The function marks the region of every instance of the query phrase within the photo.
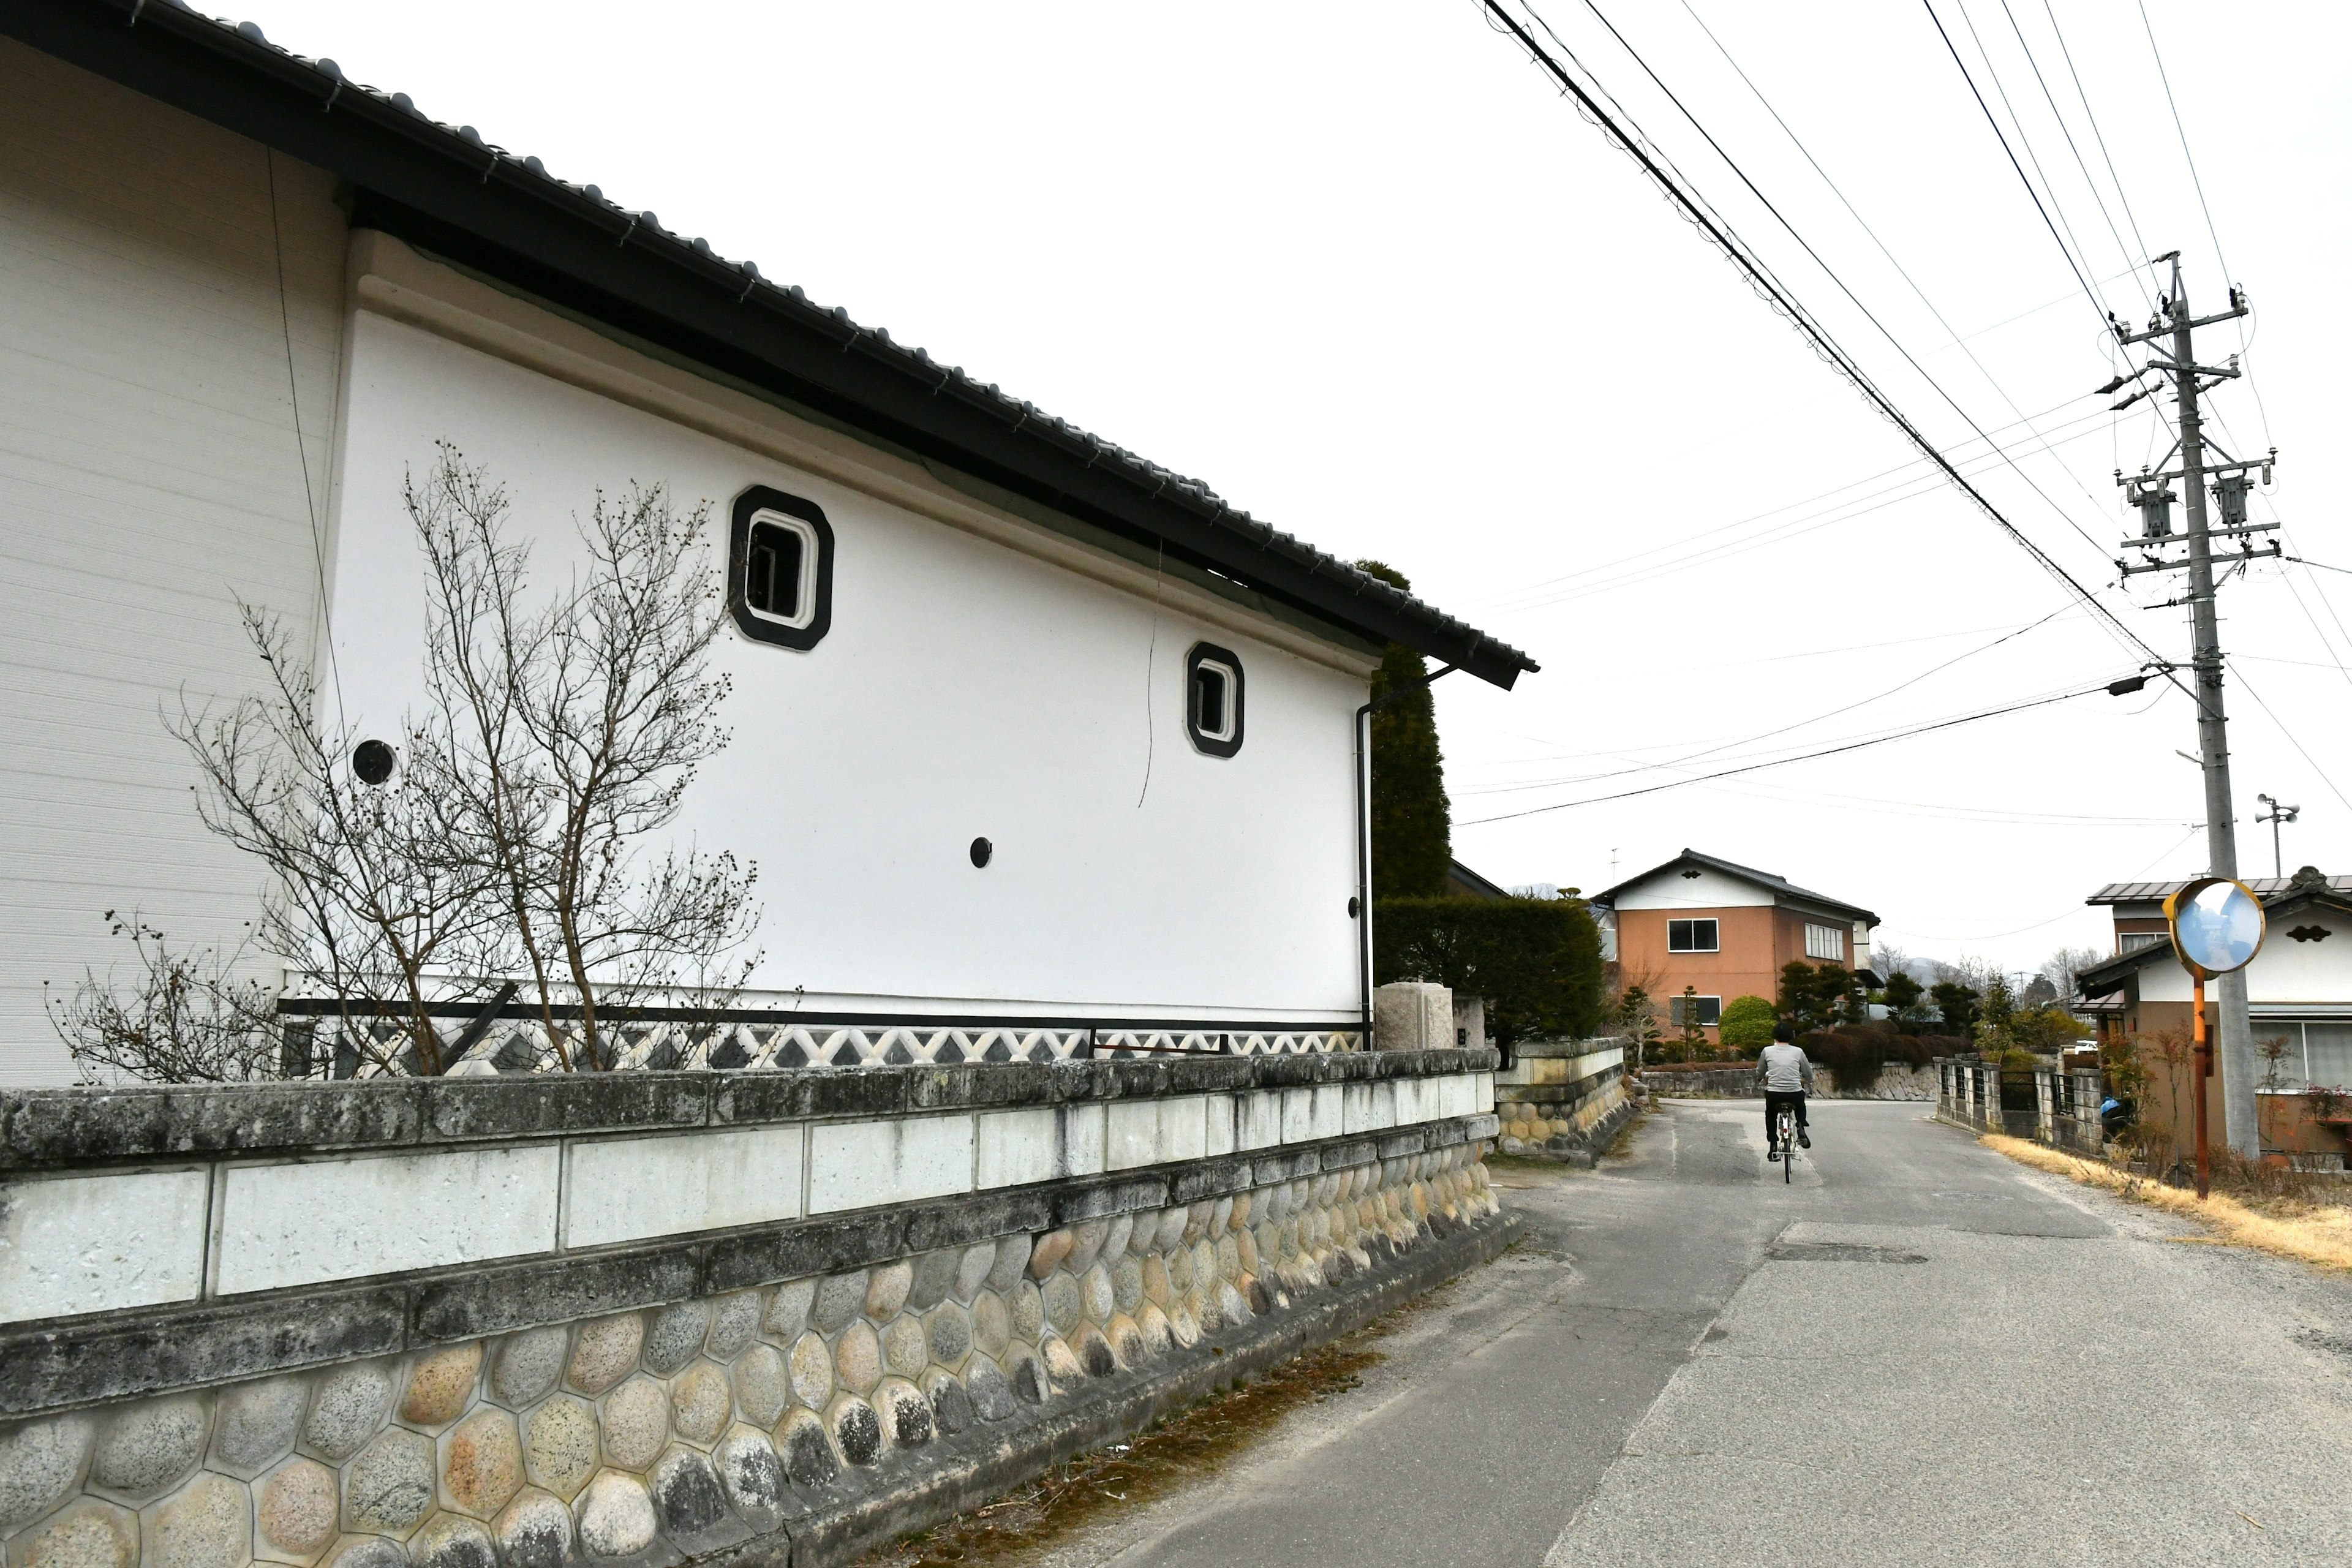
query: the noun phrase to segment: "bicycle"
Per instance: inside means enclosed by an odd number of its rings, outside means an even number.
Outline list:
[[[1796,1114],[1793,1106],[1783,1104],[1777,1112],[1774,1131],[1783,1170],[1784,1184],[1790,1184],[1792,1181],[1790,1172],[1797,1148]]]

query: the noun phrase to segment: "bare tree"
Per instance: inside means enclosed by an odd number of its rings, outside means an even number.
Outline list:
[[[2077,945],[2062,947],[2053,952],[2042,965],[2042,973],[2048,977],[2057,991],[2057,1005],[2071,1007],[2080,1005],[2076,982],[2081,973],[2105,962],[2108,956],[2090,947]]]
[[[45,994],[45,1005],[84,1082],[111,1081],[124,1077],[163,1082],[227,1082],[275,1077],[281,1071],[281,1050],[276,1010],[277,988],[249,973],[250,938],[229,952],[203,949],[173,954],[163,933],[133,912],[127,917],[106,911],[111,933],[131,943],[137,973],[126,990],[118,986],[110,971],[103,979],[89,970],[71,995],[61,999]]]
[[[262,860],[271,878],[251,944],[285,966],[281,989],[229,982],[243,955],[170,954],[159,931],[131,922],[142,972],[126,998],[93,974],[51,1016],[85,1067],[164,1079],[254,1076],[269,1056],[247,1037],[287,994],[318,1004],[337,1030],[334,1044],[376,1071],[438,1074],[449,1067],[433,1016],[453,1004],[529,985],[545,1033],[547,1066],[601,1071],[622,1064],[616,1027],[658,1002],[682,1005],[701,1028],[737,995],[758,955],[740,957],[756,921],[754,867],[667,840],[697,770],[729,742],[716,717],[730,684],[709,670],[710,644],[724,622],[705,504],[680,518],[659,486],[597,502],[579,531],[586,559],[562,590],[533,597],[529,547],[509,531],[508,495],[444,443],[428,475],[405,480],[403,493],[428,570],[423,705],[404,723],[397,749],[326,727],[314,679],[274,619],[242,605],[247,632],[269,677],[261,693],[170,721],[198,767],[198,808],[208,828]]]
[[[646,850],[674,823],[698,768],[730,742],[716,718],[730,681],[709,671],[709,647],[725,622],[718,578],[709,556],[709,504],[678,515],[660,485],[615,500],[601,492],[579,531],[586,560],[563,591],[532,611],[529,547],[509,535],[508,494],[445,443],[429,475],[405,483],[404,499],[427,561],[430,616],[425,671],[433,745],[448,755],[469,843],[499,891],[507,953],[530,978],[551,1048],[563,1068],[604,1070],[619,1064],[614,1026],[656,1001],[684,1001],[707,1016],[738,994],[758,954],[736,959],[756,922],[756,867],[689,847]]]

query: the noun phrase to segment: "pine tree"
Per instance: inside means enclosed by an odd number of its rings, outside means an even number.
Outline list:
[[[1429,673],[1423,658],[1402,644],[1388,644],[1370,690],[1376,703],[1392,690],[1412,688],[1371,715],[1370,838],[1374,898],[1437,897],[1447,893],[1450,863],[1450,815],[1431,692],[1424,683]],[[1403,574],[1376,561],[1361,561],[1358,568],[1405,592],[1411,585]]]

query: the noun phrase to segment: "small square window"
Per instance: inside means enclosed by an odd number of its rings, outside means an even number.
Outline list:
[[[1670,1025],[1675,1027],[1684,1027],[1694,1022],[1702,1027],[1720,1025],[1721,997],[1693,995],[1675,995],[1670,998]]]
[[[1187,731],[1196,749],[1208,755],[1229,758],[1238,752],[1243,742],[1244,683],[1241,661],[1232,651],[1204,643],[1195,645],[1187,656],[1185,714]]]
[[[754,640],[804,650],[814,647],[830,628],[834,534],[821,509],[812,502],[763,486],[746,489],[733,503],[730,548],[729,609],[739,629]]]
[[[1668,923],[1669,952],[1714,952],[1719,951],[1719,926],[1717,919],[1708,918],[1670,920]]]

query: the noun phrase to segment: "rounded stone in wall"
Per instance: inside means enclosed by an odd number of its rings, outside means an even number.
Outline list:
[[[1191,1288],[1193,1281],[1193,1263],[1192,1252],[1187,1248],[1178,1247],[1166,1254],[1167,1277],[1171,1293],[1179,1296]]]
[[[218,1395],[208,1463],[211,1468],[250,1480],[290,1452],[296,1440],[309,1391],[303,1378],[284,1375],[236,1385]]]
[[[1032,1238],[1025,1233],[1017,1233],[1000,1239],[996,1246],[994,1262],[986,1280],[989,1287],[1000,1292],[1011,1292],[1021,1280],[1032,1251]]]
[[[762,1318],[762,1303],[759,1290],[740,1291],[717,1300],[705,1344],[709,1354],[720,1361],[730,1361],[750,1345],[761,1328]]]
[[[433,1430],[456,1419],[472,1401],[478,1386],[484,1349],[479,1340],[438,1350],[418,1357],[411,1363],[398,1414],[403,1422]]]
[[[1017,1413],[1017,1403],[1010,1384],[1002,1369],[990,1357],[975,1355],[966,1365],[962,1380],[977,1415],[982,1421],[998,1422],[1009,1419]]]
[[[362,1363],[332,1369],[316,1379],[300,1433],[304,1445],[330,1462],[340,1462],[357,1451],[383,1424],[389,1413],[393,1390],[390,1369],[383,1363]]]
[[[1150,1254],[1141,1260],[1138,1273],[1144,1300],[1164,1305],[1171,1297],[1171,1288],[1167,1264],[1159,1254]]]
[[[264,1559],[298,1563],[310,1563],[339,1534],[340,1501],[336,1473],[315,1460],[295,1457],[265,1476],[255,1487],[256,1555]]]
[[[934,1433],[934,1417],[929,1399],[911,1381],[895,1377],[885,1379],[876,1389],[873,1401],[887,1446],[896,1448],[914,1448],[929,1443]]]
[[[1220,1282],[1216,1293],[1217,1310],[1224,1327],[1236,1329],[1246,1326],[1255,1315],[1245,1297],[1234,1283],[1229,1280]]]
[[[818,1283],[814,1278],[785,1282],[777,1288],[768,1301],[764,1323],[765,1332],[781,1342],[789,1342],[796,1339],[806,1330]]]
[[[964,1309],[951,1300],[932,1309],[924,1322],[924,1338],[928,1341],[929,1356],[942,1366],[951,1369],[958,1365],[970,1351],[971,1341],[971,1320]]]
[[[138,1568],[140,1554],[139,1521],[128,1510],[90,1497],[74,1501],[12,1542],[9,1551],[10,1568]]]
[[[59,1415],[49,1420],[31,1420],[11,1429],[0,1429],[0,1531],[41,1518],[82,1475],[82,1462],[88,1460],[98,1426],[86,1415]]]
[[[1090,1324],[1080,1331],[1074,1344],[1070,1346],[1079,1365],[1087,1375],[1096,1377],[1107,1376],[1119,1368],[1115,1351],[1104,1332]]]
[[[1282,1247],[1282,1234],[1280,1226],[1269,1221],[1262,1221],[1252,1232],[1260,1258],[1270,1262],[1279,1259]]]
[[[1024,1280],[1020,1283],[1012,1295],[1008,1303],[1013,1337],[1016,1342],[1034,1343],[1043,1330],[1045,1320],[1045,1310],[1041,1293],[1034,1283]]]
[[[683,1369],[701,1350],[714,1316],[712,1304],[707,1300],[690,1300],[666,1307],[654,1313],[646,1331],[642,1355],[645,1367],[658,1376],[669,1376]]]
[[[733,1509],[751,1531],[763,1533],[777,1528],[786,1495],[785,1473],[780,1455],[764,1433],[739,1425],[712,1450],[712,1466]]]
[[[567,1568],[573,1551],[573,1522],[570,1509],[555,1496],[534,1489],[520,1493],[492,1523],[491,1533],[502,1568]]]
[[[1169,1320],[1171,1334],[1179,1345],[1188,1349],[1197,1344],[1202,1337],[1199,1323],[1187,1306],[1180,1303],[1170,1315]]]
[[[734,1365],[731,1374],[735,1407],[743,1418],[762,1428],[774,1426],[791,1397],[791,1380],[782,1354],[770,1345],[757,1344],[745,1353]]]
[[[482,1522],[462,1516],[445,1513],[437,1515],[420,1530],[407,1545],[411,1568],[499,1568],[496,1550],[490,1534]]]
[[[1023,1403],[1033,1405],[1041,1404],[1052,1391],[1044,1363],[1035,1351],[1025,1344],[1016,1343],[1009,1348],[1003,1361],[1004,1375],[1016,1399]]]
[[[251,1557],[251,1505],[249,1489],[242,1482],[207,1472],[200,1472],[184,1488],[163,1501],[150,1506],[142,1515],[142,1562],[146,1568],[238,1568]]]
[[[1234,1206],[1229,1219],[1230,1227],[1236,1230],[1244,1230],[1249,1226],[1254,1205],[1253,1193],[1244,1192],[1234,1195],[1233,1201]]]
[[[910,1289],[904,1305],[905,1310],[925,1311],[946,1300],[956,1284],[962,1255],[959,1250],[950,1248],[928,1253],[914,1260]]]
[[[679,1436],[697,1446],[709,1447],[726,1430],[732,1415],[732,1390],[726,1369],[708,1359],[698,1359],[671,1382],[670,1392],[672,1426]]]
[[[820,1335],[812,1331],[802,1335],[793,1344],[787,1367],[793,1397],[811,1410],[821,1410],[830,1403],[835,1388],[835,1377],[831,1350]]]
[[[913,1268],[910,1262],[900,1260],[871,1270],[863,1305],[865,1314],[877,1323],[887,1321],[906,1305],[913,1282]]]
[[[1140,1309],[1136,1323],[1150,1354],[1165,1353],[1175,1342],[1168,1316],[1157,1303],[1148,1302]]]
[[[850,1323],[863,1309],[868,1285],[867,1271],[860,1269],[827,1277],[818,1283],[809,1315],[810,1327],[825,1335],[837,1333]]]
[[[1112,1219],[1101,1249],[1101,1261],[1113,1265],[1127,1253],[1135,1227],[1135,1215],[1122,1214]]]
[[[522,1416],[524,1467],[527,1480],[568,1501],[577,1495],[597,1468],[599,1452],[597,1418],[592,1406],[574,1395],[558,1394]]]
[[[994,1243],[980,1243],[965,1248],[960,1258],[951,1293],[952,1299],[969,1305],[986,1284],[995,1261],[997,1248]]]
[[[1097,1262],[1077,1279],[1081,1313],[1086,1320],[1098,1324],[1107,1321],[1116,1309],[1116,1293],[1109,1270]]]
[[[1063,1265],[1071,1274],[1081,1277],[1093,1266],[1102,1250],[1108,1236],[1108,1222],[1100,1218],[1086,1222],[1071,1229],[1072,1245]]]
[[[978,1420],[972,1399],[963,1384],[952,1374],[935,1367],[925,1373],[919,1386],[931,1406],[934,1429],[941,1436],[953,1436],[971,1427]]]
[[[610,1388],[635,1367],[644,1339],[644,1324],[640,1314],[630,1312],[582,1323],[574,1336],[566,1377],[574,1389],[593,1396]]]
[[[909,1312],[894,1319],[880,1335],[884,1365],[888,1372],[900,1377],[910,1379],[918,1376],[931,1359],[921,1321]]]
[[[835,1378],[841,1386],[860,1396],[871,1392],[882,1376],[883,1363],[880,1341],[870,1324],[859,1320],[844,1331],[832,1349]]]
[[[1071,1231],[1066,1228],[1050,1232],[1038,1237],[1028,1259],[1027,1270],[1032,1279],[1042,1280],[1051,1274],[1071,1252],[1076,1239]]]
[[[480,1520],[488,1521],[503,1509],[524,1484],[524,1465],[519,1431],[514,1415],[497,1406],[484,1406],[452,1427],[440,1440],[441,1501],[444,1508]]]
[[[991,1358],[1001,1354],[1010,1341],[1012,1325],[1010,1311],[1003,1297],[992,1290],[985,1290],[976,1295],[971,1307],[971,1334],[974,1346]]]
[[[1104,1327],[1103,1333],[1122,1365],[1132,1367],[1140,1364],[1152,1352],[1136,1321],[1123,1312],[1114,1315]]]
[[[1187,1247],[1199,1241],[1206,1230],[1215,1205],[1210,1200],[1202,1200],[1188,1206],[1185,1212],[1185,1222],[1181,1239]]]
[[[1042,1303],[1045,1321],[1057,1331],[1066,1334],[1074,1330],[1081,1316],[1082,1303],[1078,1281],[1067,1273],[1058,1271],[1043,1282]]]
[[[605,1397],[600,1408],[604,1451],[608,1461],[624,1469],[641,1471],[649,1466],[667,1444],[669,1403],[667,1388],[653,1378],[639,1373],[625,1382]]]
[[[1259,1268],[1259,1256],[1256,1239],[1253,1232],[1244,1228],[1229,1237],[1234,1248],[1234,1271],[1236,1276],[1255,1274]]]
[[[1238,1238],[1229,1233],[1219,1237],[1214,1245],[1215,1272],[1220,1280],[1231,1281],[1238,1278],[1242,1270]]]
[[[879,1457],[884,1444],[879,1415],[869,1403],[855,1394],[845,1393],[836,1397],[826,1415],[826,1426],[842,1458],[853,1466],[872,1465]]]
[[[1046,1373],[1055,1385],[1066,1388],[1075,1386],[1085,1379],[1086,1373],[1082,1363],[1069,1343],[1058,1335],[1047,1334],[1039,1348]]]
[[[649,1493],[635,1477],[607,1469],[598,1475],[580,1496],[574,1510],[574,1535],[581,1556],[591,1563],[633,1558],[654,1544],[657,1531],[656,1518]]]
[[[789,1412],[774,1430],[774,1439],[789,1479],[797,1486],[814,1488],[830,1482],[839,1474],[839,1459],[823,1419],[814,1412],[802,1406]]]
[[[90,1482],[142,1502],[173,1486],[194,1469],[202,1456],[211,1429],[206,1400],[196,1394],[131,1404],[115,1414],[100,1432],[91,1456],[89,1475]]]
[[[1213,1238],[1224,1233],[1231,1223],[1234,1208],[1234,1199],[1230,1196],[1218,1198],[1212,1208],[1207,1227],[1207,1234]]]
[[[1152,1249],[1163,1253],[1171,1249],[1180,1242],[1188,1216],[1188,1211],[1181,1206],[1158,1211]],[[1139,1229],[1143,1224],[1143,1217],[1139,1215],[1138,1220]]]
[[[708,1457],[695,1449],[675,1446],[662,1456],[647,1476],[647,1489],[654,1505],[659,1531],[671,1545],[693,1556],[743,1540],[747,1532],[733,1518],[726,1491]]]
[[[552,1390],[562,1374],[570,1340],[569,1329],[562,1324],[522,1331],[506,1337],[493,1361],[489,1384],[491,1396],[513,1410],[524,1409]]]
[[[1144,1296],[1141,1264],[1131,1256],[1121,1255],[1109,1271],[1113,1305],[1116,1310],[1131,1313],[1140,1305]]]
[[[400,1544],[382,1537],[362,1535],[348,1538],[334,1551],[328,1561],[329,1568],[408,1568],[406,1555]]]
[[[1204,1335],[1214,1333],[1221,1326],[1222,1321],[1217,1312],[1214,1282],[1205,1283],[1197,1280],[1192,1289],[1187,1292],[1182,1304],[1184,1310],[1189,1313]]]
[[[1130,1256],[1139,1260],[1154,1252],[1157,1247],[1158,1221],[1156,1212],[1143,1212],[1128,1216],[1132,1222],[1127,1250]]]
[[[396,1427],[379,1435],[345,1467],[342,1477],[342,1523],[346,1532],[383,1534],[404,1538],[432,1511],[436,1491],[434,1446],[430,1438]]]

